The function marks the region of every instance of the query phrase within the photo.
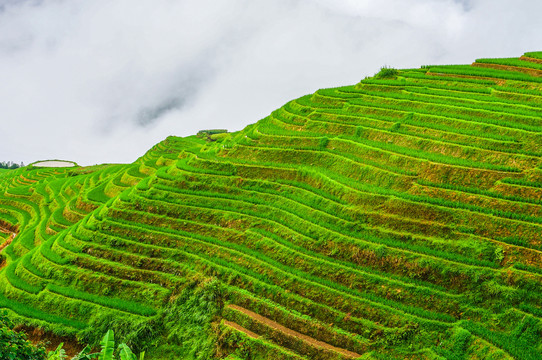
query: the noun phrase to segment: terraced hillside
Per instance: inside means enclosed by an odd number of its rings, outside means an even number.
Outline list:
[[[480,59],[471,65],[433,66],[404,70],[387,69],[355,85],[321,90],[290,102],[267,117],[237,133],[207,134],[185,138],[169,137],[132,164],[68,168],[26,168],[0,173],[0,209],[3,267],[0,273],[0,303],[17,322],[93,342],[109,328],[135,349],[147,349],[150,358],[321,359],[541,359],[542,346],[542,51],[511,59]]]

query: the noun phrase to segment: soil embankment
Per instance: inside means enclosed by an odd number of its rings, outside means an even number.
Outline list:
[[[346,349],[339,348],[313,338],[288,328],[270,319],[260,315],[242,307],[236,305],[230,304],[229,307],[245,314],[259,322],[260,322],[268,326],[289,336],[300,339],[306,343],[314,347],[333,351],[341,354],[349,358],[356,358],[361,356],[361,355]],[[231,322],[227,322],[227,324],[241,331],[254,338],[259,337],[258,335],[244,328],[237,324],[233,325]]]
[[[11,230],[4,227],[0,226],[0,232],[4,233],[9,234],[9,237],[1,244],[0,245],[0,252],[6,247],[11,244],[11,243],[15,237],[16,237],[17,233]]]
[[[56,335],[52,333],[43,331],[42,329],[25,326],[19,326],[14,329],[17,331],[22,331],[27,334],[28,339],[34,344],[40,344],[44,346],[47,351],[53,351],[62,343],[67,356],[71,358],[78,354],[85,347],[80,344],[73,338],[62,336]]]

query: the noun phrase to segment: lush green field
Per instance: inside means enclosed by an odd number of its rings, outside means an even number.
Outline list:
[[[481,59],[472,65],[429,66],[405,70],[384,69],[380,74],[351,86],[322,90],[289,102],[263,119],[239,132],[207,131],[188,138],[167,137],[132,164],[66,168],[24,168],[0,173],[0,218],[3,265],[0,275],[0,304],[15,322],[96,344],[107,329],[113,329],[118,339],[137,351],[146,350],[148,359],[212,358],[257,359],[542,359],[542,75],[538,53],[529,53],[518,59]]]

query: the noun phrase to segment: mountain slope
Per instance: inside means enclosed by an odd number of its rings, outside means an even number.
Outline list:
[[[538,359],[542,354],[542,93],[542,53],[528,53],[517,59],[480,59],[472,65],[429,66],[405,70],[383,69],[380,73],[353,86],[321,90],[293,101],[238,133],[166,138],[133,164],[74,168],[24,168],[0,174],[0,213],[4,261],[0,277],[0,304],[19,322],[93,342],[109,327],[136,349],[150,348],[154,358],[223,357],[290,359],[403,358],[418,359]]]

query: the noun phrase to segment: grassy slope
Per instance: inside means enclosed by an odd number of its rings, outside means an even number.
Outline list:
[[[439,66],[400,71],[387,77],[366,79],[353,86],[322,90],[292,101],[245,130],[208,142],[196,137],[166,139],[133,164],[66,169],[24,168],[0,175],[0,224],[5,231],[0,237],[4,243],[12,231],[19,233],[2,252],[6,260],[0,275],[0,303],[18,321],[93,342],[109,327],[136,348],[150,347],[155,359],[171,356],[297,359],[341,359],[362,355],[368,359],[465,359],[538,359],[542,354],[541,335],[542,303],[542,78],[538,74],[537,52],[520,59],[482,59],[473,66]]]

